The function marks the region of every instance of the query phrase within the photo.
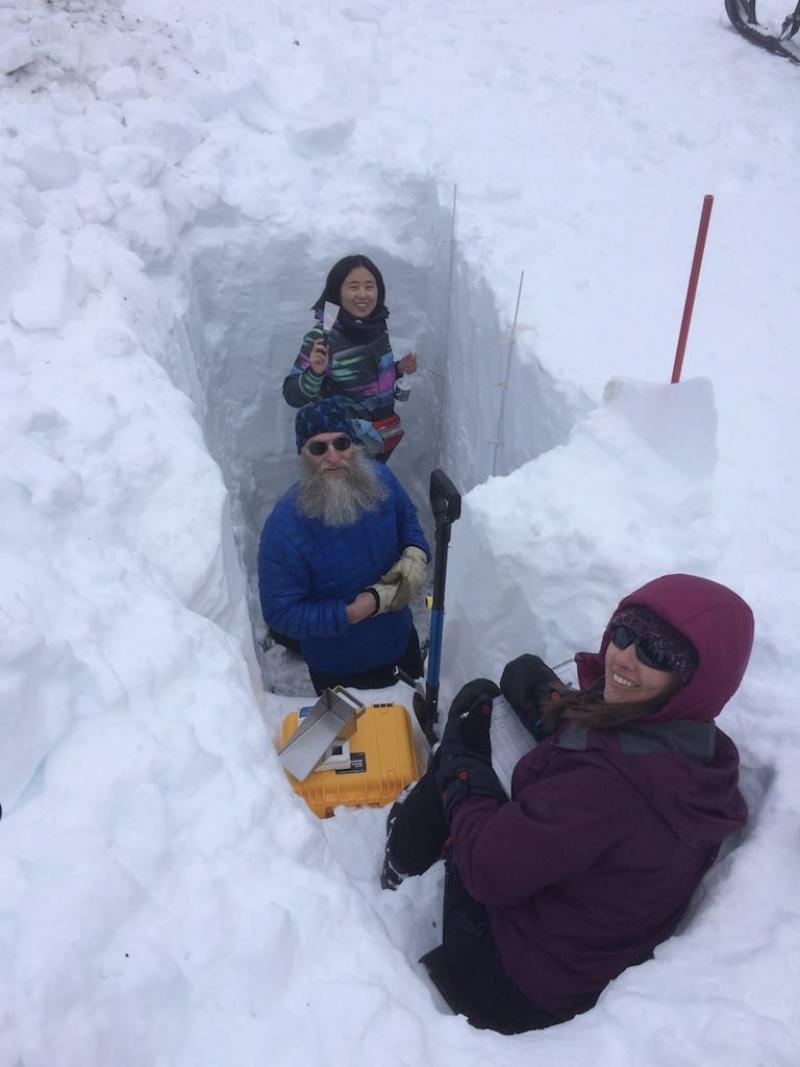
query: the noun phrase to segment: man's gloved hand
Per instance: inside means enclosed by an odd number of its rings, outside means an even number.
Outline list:
[[[372,594],[375,599],[376,608],[372,615],[382,614],[394,609],[393,602],[396,595],[398,587],[394,584],[389,584],[379,581],[368,587],[364,591]]]
[[[392,612],[398,611],[405,607],[424,584],[428,562],[425,552],[417,546],[408,546],[403,551],[400,557],[389,570],[381,578],[382,583],[397,584],[397,593],[390,608]]]
[[[523,654],[508,663],[504,669],[500,683],[501,690],[520,720],[535,738],[539,740],[546,736],[541,723],[542,703],[555,694],[562,694],[566,688],[559,678],[540,657],[530,654]]]
[[[507,798],[491,766],[490,725],[493,699],[501,692],[496,684],[487,679],[480,678],[468,683],[461,689],[452,703],[438,755],[438,766],[435,773],[437,784],[442,795],[445,817],[449,818],[455,806],[470,795],[488,796],[503,800]]]

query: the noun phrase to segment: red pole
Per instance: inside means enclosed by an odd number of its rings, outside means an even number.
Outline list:
[[[704,197],[694,254],[687,291],[672,374],[671,383],[679,383],[693,309],[696,292],[713,203],[713,195],[708,194]]]

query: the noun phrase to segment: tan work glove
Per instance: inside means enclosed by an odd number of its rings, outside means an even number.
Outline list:
[[[375,597],[376,603],[376,608],[372,616],[395,610],[393,602],[398,590],[398,584],[388,584],[380,581],[366,588],[365,592],[369,592]]]
[[[407,606],[411,599],[421,588],[425,580],[427,568],[427,557],[424,551],[416,546],[408,546],[403,551],[402,555],[395,563],[381,578],[381,583],[396,583],[397,591],[395,596],[388,610],[395,612]]]

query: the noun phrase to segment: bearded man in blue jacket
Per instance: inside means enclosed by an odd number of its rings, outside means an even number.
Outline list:
[[[388,468],[367,458],[357,444],[356,433],[340,398],[326,398],[299,409],[295,422],[296,442],[302,465],[301,479],[278,501],[262,529],[258,557],[259,588],[263,618],[271,628],[299,641],[316,692],[337,685],[360,688],[383,688],[396,682],[397,667],[415,679],[423,674],[419,642],[408,604],[424,583],[430,552],[414,506],[405,490]]]

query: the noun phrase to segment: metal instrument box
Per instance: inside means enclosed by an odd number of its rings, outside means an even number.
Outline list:
[[[403,789],[419,777],[420,771],[408,711],[400,704],[373,704],[368,706],[355,718],[355,728],[348,738],[334,741],[324,760],[301,781],[287,769],[287,776],[295,792],[303,798],[314,813],[321,818],[332,816],[337,806],[384,806],[396,798]],[[298,728],[299,712],[293,711],[282,721],[278,748],[284,747]]]

